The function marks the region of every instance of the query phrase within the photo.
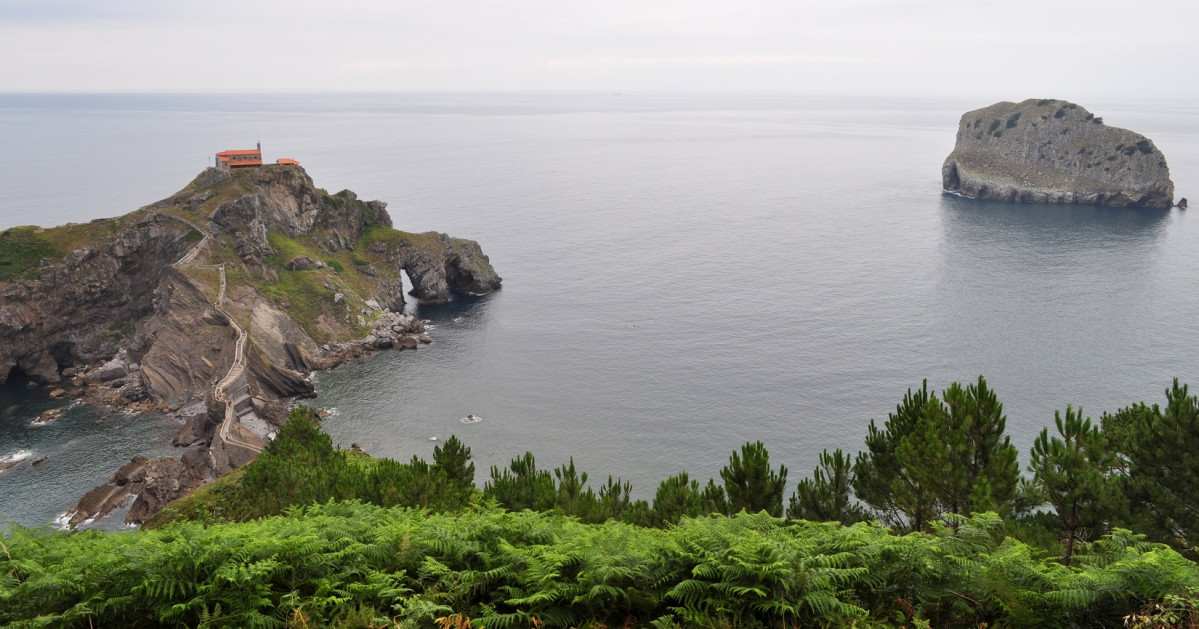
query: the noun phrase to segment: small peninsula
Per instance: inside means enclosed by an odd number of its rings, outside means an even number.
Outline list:
[[[411,281],[411,293],[422,305],[448,302],[452,290],[481,294],[500,288],[501,280],[476,242],[437,233],[408,233],[394,229],[383,201],[361,201],[348,189],[332,194],[316,187],[298,162],[281,160],[278,164],[207,168],[177,194],[120,217],[52,228],[16,227],[0,232],[0,385],[19,372],[34,383],[56,387],[52,396],[138,412],[174,412],[187,421],[174,442],[188,448],[180,459],[135,459],[77,504],[72,524],[97,516],[137,496],[126,521],[139,522],[166,502],[249,460],[285,421],[290,400],[315,394],[306,374],[382,348],[411,349],[430,342],[419,319],[405,312],[404,275]]]
[[[1072,102],[1050,99],[1030,99],[1019,103],[1002,102],[963,114],[960,121],[954,150],[946,159],[942,167],[943,190],[970,198],[1009,202],[1053,204],[1088,204],[1123,207],[1168,208],[1173,205],[1174,188],[1164,156],[1151,140],[1135,132],[1102,124],[1104,120]]]

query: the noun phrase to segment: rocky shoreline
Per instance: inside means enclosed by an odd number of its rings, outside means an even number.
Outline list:
[[[411,294],[422,304],[445,303],[454,291],[485,293],[499,288],[501,281],[477,243],[434,233],[410,234],[393,229],[384,203],[359,201],[349,190],[331,194],[317,188],[299,166],[276,166],[230,172],[208,169],[177,194],[122,217],[50,229],[16,228],[0,233],[2,240],[19,239],[48,253],[0,283],[0,385],[17,371],[58,398],[135,413],[170,412],[184,421],[173,443],[185,449],[182,458],[133,459],[80,500],[64,522],[77,525],[131,503],[126,523],[137,524],[167,503],[245,462],[286,420],[288,405],[315,392],[306,375],[384,349],[414,349],[432,342],[418,317],[405,313],[404,278],[411,280]],[[62,408],[49,410],[38,421],[53,421]]]

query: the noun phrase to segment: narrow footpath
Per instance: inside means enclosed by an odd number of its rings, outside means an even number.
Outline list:
[[[225,317],[238,334],[235,350],[234,362],[227,373],[214,387],[214,397],[225,404],[225,416],[215,436],[223,445],[241,448],[256,454],[262,450],[262,446],[247,442],[238,436],[235,426],[240,427],[236,406],[242,401],[248,399],[248,393],[243,392],[242,398],[235,402],[228,390],[240,379],[244,389],[245,359],[245,348],[248,336],[247,332],[223,306],[225,300],[227,283],[224,264],[214,265],[193,265],[192,262],[212,236],[207,232],[188,220],[168,214],[160,214],[187,224],[201,234],[203,238],[172,266],[179,268],[186,267],[202,269],[215,269],[219,270],[220,284],[218,296],[214,308]]]

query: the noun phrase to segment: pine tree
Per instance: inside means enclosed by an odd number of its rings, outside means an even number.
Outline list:
[[[465,506],[474,490],[475,465],[471,461],[471,450],[453,435],[441,445],[435,447],[433,454],[433,470],[442,476],[450,494],[448,502],[455,508]]]
[[[851,484],[856,495],[873,509],[876,518],[893,527],[922,530],[934,516],[934,500],[932,492],[917,475],[920,468],[911,466],[900,457],[901,440],[916,433],[919,422],[940,407],[938,400],[929,392],[926,379],[921,389],[914,391],[910,389],[880,431],[874,419],[870,422],[865,442],[867,450],[858,454],[855,461]]]
[[[720,471],[728,501],[727,508],[731,515],[743,510],[753,513],[764,511],[773,516],[778,517],[782,515],[782,502],[786,484],[787,470],[785,466],[780,466],[777,472],[771,468],[767,450],[761,441],[742,445],[740,456],[735,450],[731,455],[729,464]]]
[[[484,497],[495,499],[506,508],[513,511],[528,509],[539,511],[553,510],[557,493],[553,476],[548,470],[537,470],[534,455],[527,451],[523,456],[513,459],[508,468],[503,470],[493,465],[491,469],[491,480],[484,486]]]
[[[1124,472],[1119,479],[1127,504],[1127,511],[1121,518],[1133,529],[1179,548],[1193,559],[1199,556],[1194,546],[1199,535],[1199,503],[1195,498],[1199,493],[1199,459],[1193,455],[1199,451],[1199,398],[1189,395],[1189,388],[1175,379],[1172,388],[1166,390],[1167,405],[1164,409],[1155,404],[1151,407],[1143,403],[1119,410],[1113,415],[1105,415],[1102,420],[1103,431],[1121,457],[1119,464]]]
[[[964,388],[954,382],[943,392],[941,400],[928,391],[927,380],[919,391],[909,390],[881,431],[871,420],[866,441],[867,450],[859,454],[855,462],[852,485],[857,496],[875,510],[875,516],[892,526],[921,531],[935,518],[947,513],[966,515],[976,512],[995,511],[1004,516],[1012,512],[1019,478],[1018,453],[1005,434],[1006,419],[997,398],[980,375],[977,383]]]
[[[592,522],[602,522],[610,519],[621,520],[626,512],[632,507],[631,494],[631,482],[623,482],[618,478],[614,479],[610,474],[607,482],[599,488],[594,509],[588,514],[587,521]]]
[[[966,515],[973,512],[996,511],[1002,516],[1009,516],[1019,481],[1018,452],[1006,434],[1006,418],[1003,414],[1003,407],[992,390],[988,387],[984,378],[980,375],[976,383],[963,390],[954,382],[942,396],[948,406],[953,428],[966,432],[968,438],[963,452],[968,478],[971,482],[969,501],[951,512]]]
[[[1113,512],[1118,496],[1115,486],[1108,475],[1116,459],[1098,426],[1092,426],[1090,418],[1082,419],[1082,410],[1067,406],[1065,418],[1055,411],[1055,420],[1058,436],[1050,437],[1047,428],[1042,430],[1031,449],[1029,471],[1033,473],[1033,485],[1054,508],[1064,537],[1065,547],[1062,562],[1068,567],[1075,552],[1075,543],[1088,531],[1096,534]]]
[[[653,502],[653,509],[656,521],[660,524],[673,524],[678,522],[684,517],[697,517],[705,513],[705,501],[697,480],[690,479],[688,473],[684,471],[668,478],[661,482],[655,494]]]
[[[703,500],[703,514],[729,514],[727,495],[724,488],[710,478],[703,491],[701,496]]]
[[[557,480],[557,488],[554,506],[557,512],[567,515],[581,515],[585,494],[584,489],[587,485],[588,475],[585,471],[581,473],[577,472],[572,456],[568,464],[561,465],[552,472]]]
[[[852,459],[838,448],[831,454],[825,449],[819,457],[819,466],[814,470],[812,478],[802,479],[790,499],[786,515],[790,519],[797,519],[813,521],[837,521],[848,524],[862,520],[864,516],[862,508],[855,503],[851,495]]]

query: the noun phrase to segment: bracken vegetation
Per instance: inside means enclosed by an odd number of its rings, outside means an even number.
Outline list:
[[[1185,454],[1199,450],[1199,400],[1177,381],[1166,392],[1166,406],[1135,404],[1094,423],[1070,406],[1034,442],[1027,477],[1021,478],[999,399],[981,377],[974,384],[911,390],[884,423],[872,423],[864,450],[856,456],[824,452],[812,477],[801,480],[782,517],[787,469],[773,466],[763,443],[746,443],[706,486],[682,472],[662,482],[651,502],[631,499],[631,485],[611,477],[596,492],[572,461],[552,470],[539,469],[531,452],[518,457],[476,490],[469,448],[453,437],[434,450],[434,461],[401,463],[336,449],[309,409],[301,408],[255,461],[165,511],[142,532],[55,532],[14,527],[0,538],[0,626],[420,627],[1092,627],[1194,627],[1199,621],[1199,566],[1194,564],[1199,466]]]

